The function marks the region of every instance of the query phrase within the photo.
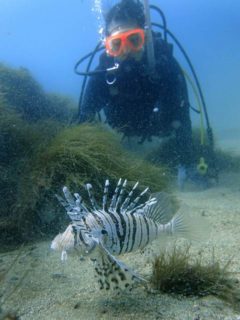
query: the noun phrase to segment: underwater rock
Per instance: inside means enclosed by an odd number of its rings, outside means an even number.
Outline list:
[[[75,103],[71,99],[58,94],[47,94],[26,68],[15,69],[0,63],[0,96],[11,110],[17,111],[23,120],[30,121],[36,121],[45,119],[57,120],[62,122],[69,123],[73,116],[77,108]]]

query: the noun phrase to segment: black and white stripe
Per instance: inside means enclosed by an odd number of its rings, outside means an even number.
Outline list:
[[[134,194],[138,185],[138,181],[128,194],[124,196],[127,184],[127,180],[123,181],[119,179],[112,198],[108,200],[109,182],[107,179],[105,183],[102,202],[102,210],[98,207],[93,195],[91,183],[86,185],[90,203],[87,207],[83,202],[79,194],[75,193],[74,198],[66,187],[63,188],[66,201],[62,198],[57,196],[61,203],[65,208],[74,225],[76,225],[78,230],[81,229],[78,233],[80,243],[85,241],[84,231],[96,238],[113,254],[120,254],[133,251],[145,247],[148,243],[157,238],[160,230],[164,230],[159,223],[150,218],[157,215],[153,207],[157,201],[153,198],[141,203],[141,200],[148,190],[147,188],[132,200]],[[110,205],[107,204],[109,200]]]

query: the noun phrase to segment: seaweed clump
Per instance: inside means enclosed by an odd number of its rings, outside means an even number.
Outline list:
[[[235,172],[240,170],[240,157],[230,152],[225,152],[218,148],[213,151],[208,141],[206,133],[204,137],[205,144],[201,144],[200,137],[200,129],[196,128],[193,131],[193,142],[192,149],[193,159],[193,163],[198,164],[201,157],[203,157],[207,163],[208,167],[207,177],[210,178],[217,179],[218,173],[225,171],[231,171]],[[163,140],[160,146],[156,148],[146,156],[147,160],[156,165],[162,165],[166,164],[175,174],[177,169],[179,161],[178,159],[178,155],[176,152],[177,148],[176,143],[176,139],[172,138],[168,138]]]
[[[85,125],[66,127],[74,116],[73,106],[68,99],[58,95],[46,94],[42,88],[25,68],[16,69],[8,67],[0,63],[0,168],[1,172],[0,179],[0,244],[21,243],[27,240],[36,239],[39,234],[44,236],[58,232],[60,227],[67,222],[65,216],[60,212],[54,193],[60,193],[63,185],[67,185],[72,190],[86,191],[81,187],[87,182],[92,183],[97,192],[95,196],[99,200],[105,179],[109,179],[112,186],[121,177],[128,180],[130,187],[133,182],[140,181],[142,187],[149,186],[152,192],[159,191],[166,188],[168,184],[168,172],[164,166],[155,166],[140,159],[124,150],[121,144],[119,136],[103,126]]]
[[[223,268],[222,268],[213,255],[212,261],[207,264],[202,263],[202,254],[193,260],[190,254],[190,245],[183,248],[179,248],[175,245],[169,252],[164,252],[157,256],[153,262],[152,269],[151,284],[154,289],[164,293],[179,294],[186,296],[195,296],[202,297],[212,295],[217,297],[232,304],[236,309],[240,309],[240,291],[237,286],[239,281],[231,276],[232,273],[228,270],[231,263],[230,259]]]
[[[102,126],[90,125],[80,125],[82,126],[71,127],[60,131],[51,141],[48,145],[34,152],[19,181],[19,186],[15,204],[14,205],[14,226],[18,228],[23,239],[34,237],[39,233],[47,235],[58,232],[60,228],[66,225],[67,221],[67,217],[60,209],[56,200],[55,193],[61,193],[62,187],[66,185],[72,190],[78,191],[82,194],[87,191],[82,186],[89,181],[94,186],[95,196],[97,200],[101,200],[103,187],[105,179],[109,179],[112,186],[115,186],[116,182],[120,177],[128,180],[130,187],[133,182],[140,181],[142,188],[149,186],[152,192],[159,191],[167,188],[168,182],[167,170],[163,167],[157,167],[133,156],[122,148],[119,137]]]
[[[165,189],[168,181],[166,167],[157,167],[134,156],[130,153],[125,151],[121,145],[119,136],[108,130],[104,126],[84,124],[84,125],[68,128],[63,131],[54,139],[49,147],[40,157],[38,163],[38,171],[42,168],[45,178],[45,187],[49,187],[53,185],[65,184],[72,185],[76,183],[78,186],[89,181],[102,189],[103,183],[106,178],[115,181],[121,177],[133,181],[139,180],[143,186],[149,186],[153,192]]]
[[[22,232],[22,226],[28,227],[28,219],[24,222],[20,217],[25,215],[24,199],[28,196],[25,192],[24,187],[30,184],[32,167],[36,161],[40,154],[44,152],[53,137],[68,123],[74,114],[74,106],[71,100],[60,95],[46,93],[32,76],[28,70],[23,68],[15,69],[0,63],[0,169],[1,173],[0,178],[0,242],[5,244],[22,242],[25,236]],[[34,197],[30,208],[34,208],[36,195],[29,193]],[[31,233],[31,226],[28,231]]]
[[[32,76],[28,69],[24,68],[12,68],[1,63],[0,64],[0,96],[3,96],[7,106],[18,113],[21,117],[23,119],[29,122],[35,122],[39,120],[47,119],[56,120],[65,123],[69,123],[76,111],[76,107],[74,103],[70,98],[57,94],[52,94],[46,93],[38,82]]]
[[[0,142],[1,146],[0,151],[0,168],[1,172],[0,179],[0,200],[1,204],[0,213],[0,241],[5,243],[14,241],[15,243],[23,240],[18,224],[18,220],[17,216],[22,213],[20,193],[22,189],[30,177],[29,173],[30,173],[32,166],[32,162],[35,157],[44,150],[49,142],[63,126],[58,123],[51,121],[47,121],[31,124],[23,120],[17,112],[8,108],[3,101],[0,101]],[[24,225],[24,221],[20,222]]]

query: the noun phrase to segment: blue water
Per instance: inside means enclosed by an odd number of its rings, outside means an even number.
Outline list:
[[[107,300],[105,291],[99,292],[93,273],[91,262],[74,259],[65,264],[60,263],[60,253],[55,255],[50,250],[50,239],[29,244],[19,250],[2,253],[0,247],[0,319],[8,319],[2,315],[5,310],[13,311],[20,315],[22,320],[87,319],[190,319],[240,319],[240,316],[219,301],[212,297],[204,298],[203,302],[197,298],[180,299],[166,295],[150,295],[141,288],[130,296],[122,295],[120,299],[111,297]],[[79,97],[82,78],[74,74],[74,66],[78,59],[93,50],[100,38],[99,30],[102,22],[101,16],[96,7],[102,1],[107,6],[117,2],[109,0],[0,0],[0,62],[15,68],[22,66],[28,69],[46,92],[54,92],[70,96],[77,102]],[[240,36],[240,0],[152,0],[151,4],[159,5],[166,15],[168,27],[181,42],[191,59],[201,83],[214,133],[223,140],[229,149],[240,152],[240,130],[239,126],[240,112]],[[31,139],[24,138],[29,127],[23,127],[23,135],[17,126],[22,122],[12,123],[10,116],[6,127],[1,128],[0,161],[3,154],[7,160],[0,164],[0,239],[15,240],[20,243],[24,238],[33,237],[32,230],[29,226],[32,220],[47,226],[41,235],[44,239],[51,230],[55,216],[55,210],[51,206],[54,190],[49,190],[49,186],[53,185],[55,180],[62,179],[58,166],[50,172],[54,156],[54,148],[49,154],[41,147],[36,157],[40,159],[39,163],[27,158],[32,156]],[[211,238],[206,237],[207,243],[197,243],[194,251],[197,256],[202,250],[201,245],[206,247],[206,261],[212,261],[212,253],[216,254],[216,260],[222,267],[233,256],[231,270],[239,278],[240,204],[239,195],[240,175],[235,173],[225,177],[220,172],[220,184],[206,190],[192,189],[182,192],[175,192],[180,202],[190,208],[193,214],[201,215],[208,222],[212,232]],[[124,261],[128,265],[150,275],[151,250],[127,257]],[[174,53],[183,68],[190,71],[179,50],[174,45]],[[19,238],[19,221],[25,223],[23,230],[30,228],[30,232]],[[199,117],[192,113],[193,122],[199,124]],[[43,162],[47,164],[43,171],[38,173],[38,165],[43,166]],[[77,181],[79,175],[69,178],[70,183]],[[153,14],[152,21],[161,23],[157,16]],[[197,107],[190,89],[191,103]],[[185,178],[186,171],[182,169],[180,178]],[[64,167],[65,163],[59,160],[59,168]],[[38,135],[33,137],[37,142],[41,140]],[[10,235],[5,238],[4,227]],[[44,129],[43,140],[45,144],[46,134]],[[158,242],[154,248],[158,254]],[[20,198],[24,193],[23,206]],[[33,180],[32,191],[28,191]],[[43,157],[38,156],[43,149]],[[26,190],[31,195],[26,194],[21,190]],[[8,132],[12,133],[8,141]],[[8,153],[12,157],[8,162]],[[73,165],[76,157],[73,153]],[[202,183],[198,179],[196,185]],[[16,137],[16,143],[11,144]],[[42,205],[39,199],[44,199]],[[98,63],[95,59],[93,66]]]
[[[28,68],[36,78],[47,91],[60,92],[72,96],[77,100],[80,89],[81,78],[74,74],[73,69],[75,62],[82,56],[92,50],[99,38],[99,24],[98,15],[93,11],[94,1],[77,0],[0,0],[0,61],[15,67],[22,66]],[[205,0],[166,0],[156,1],[150,3],[160,5],[166,16],[169,28],[179,39],[188,53],[195,67],[202,85],[209,111],[211,121],[214,128],[237,128],[240,115],[239,105],[240,93],[238,88],[240,80],[240,43],[239,39],[240,21],[240,1],[236,0],[209,1]],[[184,65],[180,52],[176,49],[175,53],[180,62]]]

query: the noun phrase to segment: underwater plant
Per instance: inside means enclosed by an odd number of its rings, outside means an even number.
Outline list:
[[[166,187],[168,180],[166,167],[156,167],[134,156],[130,153],[125,151],[121,145],[119,136],[100,125],[87,125],[76,126],[66,129],[57,136],[49,147],[41,157],[39,164],[48,163],[49,165],[45,167],[46,173],[46,183],[49,185],[48,177],[62,184],[72,184],[76,181],[77,185],[81,185],[87,181],[92,181],[101,188],[106,178],[117,180],[119,176],[126,178],[131,181],[141,180],[142,186],[149,186],[154,191],[159,191]]]
[[[0,142],[1,146],[0,151],[0,168],[1,172],[0,177],[0,200],[1,204],[0,211],[0,242],[7,242],[15,239],[18,243],[22,237],[18,227],[16,217],[21,211],[21,202],[18,197],[19,191],[23,189],[24,181],[28,181],[32,161],[45,147],[62,127],[63,125],[53,121],[40,121],[36,123],[29,123],[23,120],[18,113],[6,106],[6,103],[3,99],[0,103]]]
[[[228,171],[240,171],[240,157],[230,152],[223,151],[217,147],[212,153],[212,149],[208,143],[206,134],[204,138],[205,143],[201,145],[200,136],[200,129],[196,128],[193,131],[193,159],[196,164],[198,164],[201,157],[203,157],[208,166],[208,170],[207,174],[209,178],[216,178],[219,172]],[[176,152],[176,142],[174,138],[169,138],[163,140],[161,144],[154,148],[151,152],[147,154],[146,159],[157,166],[159,164],[166,165],[174,172],[178,168],[178,160]]]
[[[76,107],[75,103],[71,99],[58,94],[47,94],[26,68],[22,68],[16,69],[0,63],[0,94],[3,96],[8,108],[18,112],[25,121],[36,121],[46,119],[57,120],[68,124],[74,114]]]
[[[59,230],[67,222],[65,216],[56,206],[56,202],[55,193],[59,193],[63,185],[67,185],[70,188],[81,190],[84,183],[88,181],[96,185],[98,191],[95,196],[98,200],[104,182],[107,178],[113,183],[120,177],[128,179],[130,188],[132,182],[138,180],[142,182],[141,187],[150,186],[152,192],[159,191],[167,188],[169,179],[168,172],[165,167],[157,167],[133,156],[122,148],[119,137],[102,126],[92,125],[81,125],[59,130],[57,135],[52,134],[52,139],[42,143],[40,139],[30,156],[21,169],[21,174],[18,175],[16,192],[14,195],[15,200],[11,205],[11,217],[9,226],[5,225],[3,228],[5,233],[9,230],[10,226],[14,226],[14,238],[20,242],[41,233],[46,234],[53,233]]]
[[[154,289],[164,293],[179,294],[186,296],[196,296],[201,297],[211,295],[215,296],[232,304],[235,308],[240,309],[240,291],[238,287],[238,280],[232,277],[232,273],[228,270],[232,260],[230,260],[222,267],[213,254],[212,261],[205,263],[203,261],[201,252],[197,257],[192,259],[190,252],[190,244],[182,248],[175,245],[170,251],[164,251],[154,259],[152,266],[152,275],[150,281],[151,284]]]
[[[0,199],[1,203],[0,212],[0,238],[3,239],[6,237],[6,230],[11,231],[10,234],[16,232],[16,228],[15,223],[11,221],[12,215],[12,209],[16,202],[16,198],[18,187],[18,180],[27,158],[31,153],[34,139],[33,130],[15,113],[11,110],[7,109],[3,104],[0,104],[0,142],[1,146],[0,151],[0,167],[1,171],[0,180]]]

